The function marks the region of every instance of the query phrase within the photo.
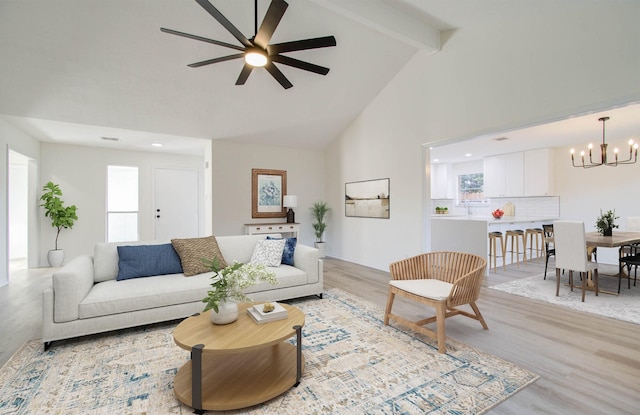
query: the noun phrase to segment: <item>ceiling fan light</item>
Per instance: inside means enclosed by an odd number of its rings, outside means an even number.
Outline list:
[[[251,49],[246,52],[244,58],[246,63],[254,67],[262,67],[266,65],[268,60],[265,52],[261,50],[257,49]]]

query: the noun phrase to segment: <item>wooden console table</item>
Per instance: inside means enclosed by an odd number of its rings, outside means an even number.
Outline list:
[[[282,233],[286,233],[291,234],[291,236],[297,238],[300,228],[300,223],[251,223],[249,224],[244,224],[245,228],[245,234],[248,235],[259,234]]]

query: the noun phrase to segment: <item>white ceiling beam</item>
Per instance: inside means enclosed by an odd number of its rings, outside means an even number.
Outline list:
[[[332,11],[417,48],[433,53],[438,52],[441,46],[440,31],[427,23],[403,11],[389,5],[388,1],[380,0],[310,0]]]

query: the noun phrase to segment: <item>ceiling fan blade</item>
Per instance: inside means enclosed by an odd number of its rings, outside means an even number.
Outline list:
[[[270,40],[286,10],[289,5],[283,0],[272,0],[266,14],[256,35],[254,40],[255,44],[263,48],[267,47]]]
[[[194,68],[216,63],[235,59],[242,58],[244,57],[244,53],[238,53],[240,54],[235,54],[217,58],[207,60],[190,64],[187,66]]]
[[[324,67],[307,62],[296,59],[286,56],[278,55],[270,56],[270,58],[272,61],[300,69],[312,72],[323,75],[325,75],[329,72],[329,68]]]
[[[303,50],[336,46],[336,40],[334,36],[324,36],[326,37],[321,37],[301,40],[269,45],[267,49],[269,55],[273,55],[281,53]]]
[[[203,8],[240,42],[242,44],[246,47],[252,47],[253,45],[230,21],[207,0],[196,0],[197,3]]]
[[[252,72],[253,66],[249,65],[250,64],[245,63],[241,72],[235,84],[236,85],[244,85],[251,72]]]
[[[277,67],[270,61],[263,67],[281,84],[282,88],[288,89],[292,87],[293,85]]]
[[[223,42],[207,38],[178,31],[170,29],[164,28],[160,28],[161,31],[167,33],[188,38],[217,45],[230,48],[241,51],[243,51],[246,49],[243,47]]]

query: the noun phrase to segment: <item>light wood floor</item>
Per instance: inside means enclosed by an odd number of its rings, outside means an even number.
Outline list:
[[[501,282],[542,274],[545,264],[538,259],[517,267],[509,265],[506,272],[501,269],[487,277],[478,304],[489,326],[489,331],[483,330],[478,322],[459,316],[447,320],[447,334],[454,339],[509,361],[534,372],[541,376],[538,381],[490,411],[491,414],[640,414],[640,326],[607,318],[603,318],[485,288]],[[0,366],[4,364],[25,341],[41,337],[41,294],[44,287],[50,285],[51,269],[42,268],[12,272],[10,285],[0,288]],[[359,296],[383,308],[386,303],[389,273],[335,259],[325,258],[325,288],[339,288]],[[397,298],[395,309],[410,317],[420,317],[420,307]]]

